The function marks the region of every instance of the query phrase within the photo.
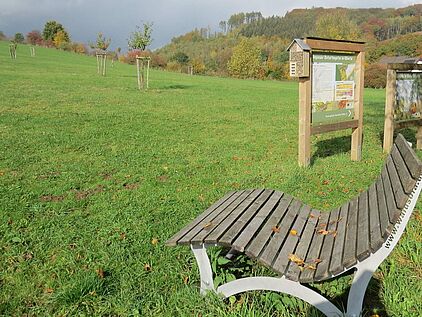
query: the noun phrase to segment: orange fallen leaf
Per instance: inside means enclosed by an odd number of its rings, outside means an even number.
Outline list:
[[[318,230],[317,233],[322,235],[326,235],[329,234],[329,231],[322,229],[320,230]]]
[[[289,254],[288,259],[293,262],[300,266],[303,266],[304,264],[304,260],[297,256],[298,255],[293,254]]]
[[[273,228],[272,226],[272,231],[275,233],[279,233],[280,232],[280,228],[276,226],[274,226]]]
[[[307,265],[303,268],[307,269],[316,270],[316,266],[312,265]]]
[[[125,240],[126,238],[126,233],[122,232],[121,234],[120,232],[120,240]]]
[[[298,233],[297,230],[293,229],[291,231],[290,229],[290,234],[294,236],[297,236]]]
[[[53,293],[54,289],[53,291],[53,288],[46,288],[44,291],[44,292],[49,294]]]
[[[212,226],[212,222],[210,222],[206,223],[203,227],[204,229],[209,227]]]
[[[189,276],[184,276],[183,279],[184,284],[187,285],[189,282]]]
[[[322,260],[318,258],[314,259],[313,262],[317,264],[321,262],[322,262]]]
[[[324,185],[328,185],[330,183],[329,180],[325,180],[321,183]]]
[[[101,279],[105,277],[105,273],[103,269],[101,268],[100,268],[96,270],[96,272],[99,278],[101,278]]]
[[[159,241],[157,238],[152,238],[151,243],[153,245],[157,245]]]

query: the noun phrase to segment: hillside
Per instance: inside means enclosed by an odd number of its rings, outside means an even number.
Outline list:
[[[284,17],[274,16],[265,18],[258,12],[233,14],[227,21],[220,21],[221,32],[212,33],[206,28],[197,29],[172,39],[171,43],[154,52],[158,56],[167,61],[166,66],[168,70],[184,71],[188,65],[193,65],[196,73],[226,75],[232,75],[236,77],[251,77],[234,74],[230,71],[228,64],[232,58],[234,50],[244,38],[249,39],[247,46],[253,49],[258,48],[260,52],[256,57],[259,69],[254,72],[256,78],[284,79],[288,77],[287,65],[288,55],[284,50],[293,38],[299,37],[312,36],[341,39],[362,40],[367,42],[367,62],[374,63],[384,54],[396,55],[403,54],[414,56],[422,55],[421,41],[412,41],[413,33],[422,31],[422,3],[398,9],[388,9],[374,8],[370,9],[324,8],[296,9],[286,13]],[[244,53],[245,57],[249,53],[247,49]]]

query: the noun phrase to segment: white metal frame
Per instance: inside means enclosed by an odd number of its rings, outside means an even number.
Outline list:
[[[347,309],[347,313],[344,313],[327,299],[315,291],[305,286],[300,283],[289,280],[284,277],[279,278],[269,277],[251,277],[239,279],[222,285],[215,289],[213,282],[213,275],[209,258],[206,251],[208,247],[216,245],[200,244],[202,245],[190,245],[196,259],[200,273],[201,284],[200,288],[201,294],[211,291],[222,295],[226,298],[239,293],[252,290],[267,290],[279,292],[291,295],[301,299],[315,307],[328,317],[336,317],[340,316],[353,317],[357,317],[361,315],[364,296],[369,282],[374,272],[393,250],[403,233],[415,206],[422,188],[422,176],[420,176],[403,210],[390,235],[379,250],[372,254],[366,259],[358,263],[346,271],[355,270],[354,276],[348,298]],[[332,277],[337,276],[345,272],[344,271]]]

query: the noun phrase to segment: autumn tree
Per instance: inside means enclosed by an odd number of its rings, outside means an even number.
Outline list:
[[[32,45],[41,45],[43,41],[42,35],[41,35],[40,31],[36,30],[34,30],[30,32],[26,35],[27,42]]]
[[[131,33],[130,37],[128,41],[128,45],[130,50],[139,50],[144,51],[148,45],[150,45],[152,41],[151,35],[152,33],[152,23],[143,23],[143,27],[137,26],[135,31]]]
[[[245,38],[242,38],[239,43],[233,48],[233,52],[232,56],[227,65],[230,75],[240,78],[258,78],[259,72],[261,68],[261,51],[259,47],[255,44],[253,40]]]
[[[45,25],[43,31],[43,36],[44,40],[49,41],[54,41],[54,37],[56,36],[57,32],[62,31],[66,33],[67,35],[68,40],[69,40],[69,36],[65,30],[62,24],[61,24],[56,21],[47,21]]]
[[[24,35],[21,33],[16,33],[14,36],[14,40],[12,40],[16,43],[23,43],[24,41]]]
[[[68,35],[66,31],[62,30],[59,30],[56,34],[53,39],[53,42],[56,48],[61,48],[63,49],[68,44],[70,40]]]
[[[351,20],[344,11],[335,11],[337,12],[321,15],[316,22],[316,35],[320,37],[325,38],[341,40],[356,40],[360,38],[360,31],[356,23]]]
[[[172,61],[174,61],[182,65],[186,65],[189,61],[189,56],[183,52],[177,52],[169,59]]]

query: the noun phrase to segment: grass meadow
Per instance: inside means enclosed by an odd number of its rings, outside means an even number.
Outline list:
[[[364,127],[363,158],[361,162],[350,162],[350,131],[331,133],[312,138],[312,167],[302,168],[297,167],[298,87],[296,82],[258,81],[196,76],[152,70],[150,74],[150,91],[137,91],[136,67],[116,62],[105,78],[96,74],[96,58],[36,47],[36,57],[30,57],[28,46],[19,45],[16,60],[9,59],[7,42],[0,42],[0,316],[284,316],[322,316],[319,312],[303,302],[292,297],[268,292],[252,292],[224,301],[214,295],[200,297],[198,268],[188,247],[168,248],[164,244],[167,239],[229,190],[251,188],[272,188],[289,193],[318,208],[328,210],[350,199],[369,186],[377,176],[385,158],[382,152],[383,119],[385,91],[366,89],[364,99]],[[365,316],[422,316],[422,222],[420,201],[399,245],[376,273],[370,284],[365,302]],[[312,285],[341,306],[345,303],[350,275],[330,282]],[[266,269],[250,261],[240,267],[240,274],[259,274]],[[404,130],[405,136],[414,143],[414,130]]]

